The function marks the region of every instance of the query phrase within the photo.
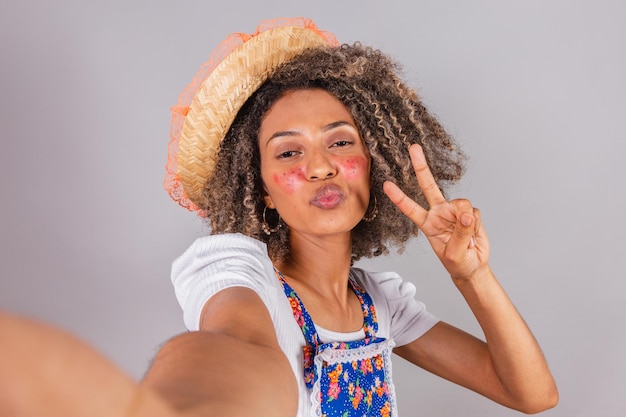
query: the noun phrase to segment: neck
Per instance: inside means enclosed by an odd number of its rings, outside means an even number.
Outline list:
[[[286,277],[288,282],[298,294],[316,324],[327,329],[340,332],[356,331],[363,327],[363,313],[358,299],[348,284],[352,249],[351,233],[346,233],[341,235],[318,237],[304,236],[293,233],[290,235],[291,253],[290,258],[285,262],[277,266]]]
[[[336,236],[319,238],[292,233],[290,237],[291,250],[289,259],[278,266],[281,271],[299,286],[307,289],[325,298],[330,297],[345,301],[348,289],[348,276],[351,263],[352,244],[351,237],[349,233]]]

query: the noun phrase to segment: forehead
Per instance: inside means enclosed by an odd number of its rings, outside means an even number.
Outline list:
[[[348,109],[333,95],[324,89],[315,89],[289,90],[272,105],[261,121],[260,138],[275,130],[294,129],[308,125],[315,125],[324,126],[339,121],[344,121],[356,127],[352,116]]]

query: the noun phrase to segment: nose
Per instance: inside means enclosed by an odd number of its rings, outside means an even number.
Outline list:
[[[337,169],[331,158],[324,151],[312,151],[307,164],[307,177],[311,180],[317,180],[331,178],[337,174]]]

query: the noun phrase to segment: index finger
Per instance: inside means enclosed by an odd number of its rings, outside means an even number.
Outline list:
[[[445,203],[446,200],[438,186],[428,166],[422,147],[417,144],[410,145],[409,152],[413,168],[417,178],[418,183],[428,203],[431,207],[435,205]]]

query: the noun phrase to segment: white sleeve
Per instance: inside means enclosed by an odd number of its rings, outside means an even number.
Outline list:
[[[382,272],[378,273],[367,273],[375,283],[377,290],[385,301],[390,320],[390,335],[395,341],[397,346],[403,346],[419,338],[434,326],[439,320],[427,310],[425,304],[415,299],[416,289],[414,284],[401,278],[396,272]]]
[[[268,308],[271,304],[271,298],[268,284],[274,273],[272,264],[267,254],[266,245],[258,240],[239,234],[225,234],[204,237],[198,239],[178,258],[173,262],[172,267],[171,277],[177,299],[183,311],[184,323],[189,330],[198,330],[202,309],[209,298],[221,290],[232,287],[239,286],[250,288],[258,294]]]

